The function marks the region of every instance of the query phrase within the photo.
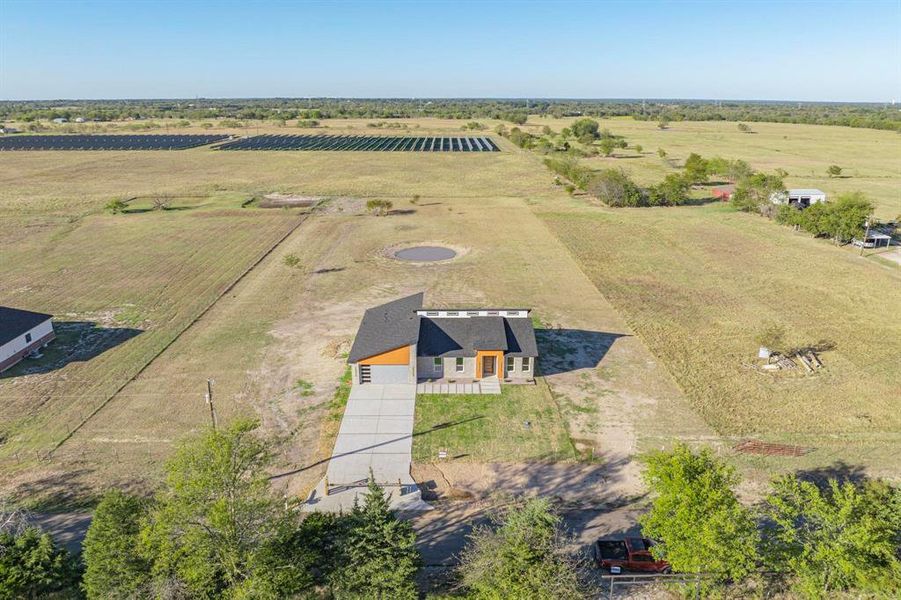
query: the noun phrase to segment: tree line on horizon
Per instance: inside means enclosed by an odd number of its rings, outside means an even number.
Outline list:
[[[168,118],[195,120],[217,119],[250,120],[315,120],[331,118],[367,118],[378,119],[432,117],[469,120],[480,118],[500,119],[521,125],[528,114],[556,118],[569,117],[587,117],[602,118],[627,116],[646,121],[724,121],[792,123],[830,125],[901,131],[901,112],[891,104],[863,103],[809,103],[787,102],[675,100],[631,100],[421,99],[272,98],[268,99],[97,100],[0,101],[0,120],[29,122],[65,118],[71,120],[79,117],[95,122]]]

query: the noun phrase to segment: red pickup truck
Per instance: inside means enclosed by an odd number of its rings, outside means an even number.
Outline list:
[[[635,537],[628,537],[620,539],[602,539],[597,541],[594,546],[594,558],[599,567],[607,569],[614,573],[618,573],[625,570],[654,573],[669,573],[671,569],[666,561],[656,560],[649,550],[654,544],[653,540]]]

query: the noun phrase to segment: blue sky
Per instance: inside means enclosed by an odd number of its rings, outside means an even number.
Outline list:
[[[709,1],[701,2],[301,2],[115,1],[101,2],[0,0],[0,99],[258,97],[284,96],[409,97],[516,97],[774,99],[838,101],[901,101],[901,0],[838,2]]]

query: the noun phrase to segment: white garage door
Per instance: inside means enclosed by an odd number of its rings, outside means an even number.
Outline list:
[[[373,365],[369,367],[369,382],[377,384],[411,383],[410,371],[410,367],[406,365]],[[365,370],[362,374],[361,380],[365,382]],[[368,367],[363,366],[364,370]]]

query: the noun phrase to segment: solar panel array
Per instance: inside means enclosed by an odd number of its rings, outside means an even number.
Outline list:
[[[405,151],[428,152],[499,152],[499,148],[489,137],[389,137],[385,136],[337,135],[260,135],[240,139],[220,145],[216,149],[223,150],[293,150],[316,151]]]
[[[222,134],[214,135],[188,134],[180,135],[152,135],[148,134],[130,135],[89,135],[72,134],[68,135],[21,135],[0,137],[0,151],[53,150],[167,150],[183,149],[206,145],[227,140],[231,136]]]

